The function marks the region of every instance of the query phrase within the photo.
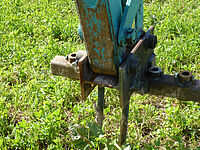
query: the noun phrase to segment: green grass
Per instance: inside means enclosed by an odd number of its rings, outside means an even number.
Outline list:
[[[65,78],[53,76],[50,71],[50,62],[55,55],[65,55],[71,52],[81,49],[85,49],[78,36],[77,31],[79,21],[74,2],[70,0],[1,0],[0,3],[0,149],[76,149],[81,146],[80,142],[95,149],[99,148],[103,144],[110,148],[117,147],[121,111],[119,104],[118,92],[110,89],[106,89],[106,99],[105,118],[103,126],[104,137],[91,133],[91,137],[86,136],[91,132],[98,130],[94,124],[95,116],[95,104],[97,100],[97,91],[96,89],[86,101],[82,101],[80,97],[80,88],[79,83]],[[181,102],[176,99],[161,97],[156,97],[147,95],[141,96],[136,94],[131,97],[131,101],[127,145],[129,145],[134,149],[200,149],[200,107],[198,103],[190,102]],[[173,74],[182,70],[186,70],[193,71],[197,79],[200,79],[200,1],[196,0],[181,0],[177,1],[167,0],[145,0],[144,13],[144,26],[146,31],[152,25],[156,25],[156,32],[159,42],[155,50],[157,57],[157,65],[161,67],[167,74]],[[76,140],[73,135],[78,132],[80,136]]]

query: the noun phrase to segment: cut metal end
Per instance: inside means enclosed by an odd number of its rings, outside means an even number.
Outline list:
[[[53,75],[61,76],[71,78],[69,79],[75,80],[79,80],[80,77],[79,72],[76,67],[72,67],[74,66],[68,61],[67,61],[65,56],[55,56],[51,62],[51,70]]]
[[[65,57],[66,56],[55,56],[51,62],[51,70],[53,75],[61,76],[71,78],[69,79],[75,80],[79,80],[80,78],[80,76],[78,64],[79,59],[85,55],[87,55],[86,52],[87,51],[80,50],[76,52],[70,54]]]

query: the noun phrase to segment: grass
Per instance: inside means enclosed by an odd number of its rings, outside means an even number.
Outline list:
[[[0,3],[0,149],[78,149],[87,145],[93,149],[97,149],[103,145],[110,149],[119,147],[116,145],[118,137],[121,112],[119,105],[118,92],[110,89],[106,89],[106,99],[105,118],[103,128],[104,134],[94,125],[95,115],[95,104],[97,100],[97,91],[96,89],[86,101],[82,101],[80,97],[80,87],[78,82],[63,78],[53,76],[50,71],[50,62],[55,55],[65,55],[71,52],[81,49],[85,49],[84,45],[78,37],[77,30],[79,22],[74,2],[70,0],[1,0]],[[190,102],[181,102],[176,99],[161,97],[157,97],[146,95],[142,96],[135,94],[131,97],[130,113],[127,144],[134,149],[200,149],[200,107],[198,103]],[[173,74],[182,70],[186,70],[193,71],[197,79],[200,79],[200,25],[199,21],[200,17],[200,1],[190,0],[181,0],[177,1],[167,0],[145,0],[144,9],[144,26],[146,31],[152,25],[156,26],[156,35],[158,35],[159,42],[155,50],[157,57],[157,65],[161,67],[167,74]],[[94,131],[99,131],[97,135]]]

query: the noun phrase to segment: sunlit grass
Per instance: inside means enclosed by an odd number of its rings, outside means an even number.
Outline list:
[[[53,76],[50,71],[50,62],[55,55],[64,55],[81,49],[85,49],[78,36],[77,31],[79,22],[74,1],[67,0],[2,0],[0,2],[0,145],[1,149],[76,149],[77,145],[72,141],[72,137],[69,129],[75,125],[85,126],[95,121],[95,104],[97,100],[97,91],[96,89],[86,101],[81,101],[79,82],[64,78]],[[166,97],[142,96],[134,94],[131,98],[131,102],[127,143],[134,148],[180,149],[189,148],[194,149],[200,147],[200,107],[198,103],[190,102],[181,102],[175,99],[167,98]],[[157,65],[161,67],[167,74],[173,74],[182,70],[187,70],[192,71],[196,74],[196,78],[200,78],[200,7],[200,1],[190,0],[182,0],[178,1],[166,0],[145,0],[144,13],[144,26],[146,31],[152,25],[156,25],[156,32],[159,42],[155,50],[157,57]],[[103,130],[105,135],[100,141],[114,144],[118,137],[121,113],[119,106],[118,92],[110,89],[106,89],[106,99],[105,118],[103,126]],[[98,141],[96,138],[94,146],[98,147]]]

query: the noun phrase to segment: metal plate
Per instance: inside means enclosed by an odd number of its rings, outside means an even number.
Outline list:
[[[83,33],[85,43],[88,54],[89,62],[93,71],[97,73],[99,73],[109,75],[116,75],[118,67],[121,61],[122,60],[120,60],[125,50],[126,49],[119,49],[117,46],[116,35],[117,37],[119,22],[120,24],[120,19],[122,14],[121,11],[121,0],[76,0],[77,5]]]

